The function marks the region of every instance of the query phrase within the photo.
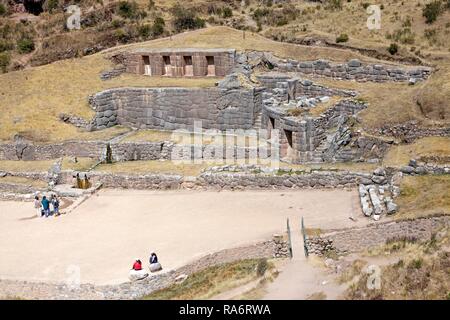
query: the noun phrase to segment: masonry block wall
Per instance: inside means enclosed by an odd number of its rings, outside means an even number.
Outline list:
[[[235,50],[223,49],[174,49],[163,49],[159,50],[149,49],[139,49],[125,55],[124,63],[126,68],[126,72],[154,76],[185,77],[200,77],[215,76],[222,77],[230,73],[235,64]]]
[[[256,97],[255,89],[190,88],[119,88],[102,91],[89,98],[91,105],[96,112],[93,124],[96,129],[102,129],[119,124],[140,129],[162,129],[166,130],[187,129],[193,130],[194,121],[201,121],[203,129],[216,129],[220,130],[237,129],[249,129],[253,128],[256,110],[260,110],[260,107],[254,105],[259,101]]]

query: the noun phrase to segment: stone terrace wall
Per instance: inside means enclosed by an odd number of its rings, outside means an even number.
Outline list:
[[[346,90],[326,87],[315,83],[309,80],[297,80],[296,83],[295,93],[296,97],[303,96],[311,97],[326,96],[332,96],[353,97],[358,94],[354,91],[350,90]],[[293,80],[292,75],[274,72],[271,72],[263,74],[257,76],[258,81],[260,82],[262,86],[270,90],[277,89],[282,89],[287,88],[287,83],[289,80]]]
[[[437,231],[441,228],[450,225],[450,216],[435,216],[437,217],[421,218],[410,220],[396,221],[372,224],[366,227],[340,230],[315,237],[308,237],[306,242],[309,252],[321,255],[330,250],[335,250],[339,253],[348,253],[361,251],[373,247],[385,244],[387,241],[398,240],[407,238],[411,239],[424,240],[429,239],[433,233]]]
[[[0,160],[45,160],[56,159],[60,157],[69,156],[99,158],[104,151],[106,146],[106,142],[94,141],[68,141],[66,142],[42,145],[37,145],[30,143],[22,143],[0,144]]]
[[[141,189],[271,189],[275,188],[280,189],[303,188],[333,188],[354,187],[360,184],[368,185],[371,184],[378,184],[373,180],[373,174],[368,173],[341,171],[332,171],[314,170],[310,172],[296,171],[289,169],[281,169],[265,173],[256,168],[238,172],[229,171],[224,167],[214,167],[196,177],[183,176],[175,174],[140,174],[111,173],[95,171],[88,173],[91,182],[96,183],[102,183],[103,187],[110,188]],[[74,171],[62,171],[59,183],[71,183]]]
[[[377,64],[364,64],[360,61],[356,59],[349,60],[347,63],[333,63],[327,60],[303,61],[298,61],[290,60],[278,60],[275,64],[275,68],[280,71],[291,72],[298,72],[302,74],[328,77],[338,79],[364,81],[382,82],[391,81],[407,81],[411,78],[418,80],[426,80],[431,72],[431,68],[421,67],[413,69],[409,69],[392,66]]]
[[[202,121],[203,129],[216,129],[220,130],[235,129],[252,129],[255,117],[254,112],[260,108],[255,107],[254,89],[231,89],[209,88],[205,89],[199,88],[118,88],[100,92],[90,97],[90,104],[96,112],[93,128],[102,129],[119,124],[144,129],[161,129],[165,130],[186,129],[192,129],[195,121]]]

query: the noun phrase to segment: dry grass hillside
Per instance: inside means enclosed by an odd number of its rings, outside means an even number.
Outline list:
[[[345,299],[358,300],[415,300],[419,299],[432,300],[450,300],[450,259],[449,242],[450,230],[446,228],[432,235],[430,240],[423,242],[417,242],[412,239],[405,239],[387,244],[370,252],[369,255],[376,255],[379,260],[396,258],[396,262],[381,267],[380,288],[369,289],[367,284],[371,273],[362,268],[361,260],[356,260],[352,266],[354,270],[352,274],[353,280],[345,294]]]

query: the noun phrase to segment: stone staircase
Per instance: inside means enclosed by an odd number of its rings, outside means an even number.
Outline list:
[[[324,154],[330,147],[337,133],[338,133],[336,129],[332,132],[327,132],[326,136],[315,150],[312,156],[312,160],[311,162],[315,163],[319,163],[324,162],[324,157],[323,159]]]

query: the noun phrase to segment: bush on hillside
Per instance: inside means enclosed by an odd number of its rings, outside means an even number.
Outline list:
[[[184,30],[203,28],[205,25],[205,21],[197,16],[196,12],[192,9],[188,9],[184,8],[178,4],[177,4],[171,8],[171,12],[174,18],[173,23],[174,27],[177,32],[180,32]]]
[[[57,9],[59,2],[58,0],[47,0],[44,5],[45,10],[51,13],[56,9]]]
[[[120,1],[117,5],[117,14],[122,17],[128,19],[137,19],[142,18],[146,16],[146,12],[144,11],[140,11],[138,6],[136,2],[134,1],[130,2],[126,1]]]
[[[434,22],[437,18],[442,12],[442,2],[439,0],[437,0],[430,3],[426,4],[423,10],[422,15],[426,18],[425,22],[429,24]]]
[[[349,39],[348,35],[344,33],[345,34],[340,34],[336,39],[336,43],[340,43],[347,42]]]
[[[225,18],[229,18],[233,16],[233,13],[231,8],[229,7],[224,7],[222,10],[222,17]]]
[[[163,18],[161,17],[157,17],[154,22],[152,28],[152,32],[154,36],[158,36],[163,34],[164,32],[165,22]]]
[[[5,5],[1,3],[0,4],[0,16],[3,16],[7,14],[7,10]]]
[[[10,57],[9,53],[5,52],[1,53],[0,54],[0,69],[2,72],[6,72],[8,67],[10,63]]]
[[[17,45],[19,53],[23,54],[32,52],[35,48],[34,42],[32,39],[28,38],[23,38],[19,40],[18,39]]]
[[[388,51],[391,55],[395,55],[398,51],[398,45],[395,43],[391,43],[387,50],[388,50]]]

